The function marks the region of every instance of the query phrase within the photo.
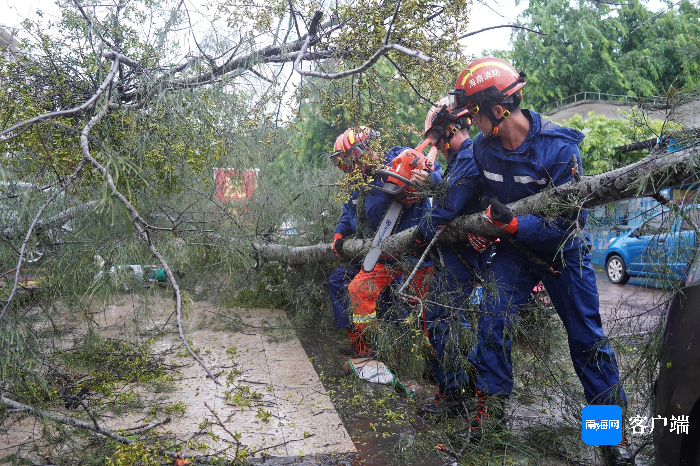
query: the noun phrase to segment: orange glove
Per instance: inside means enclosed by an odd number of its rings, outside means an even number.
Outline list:
[[[335,233],[333,242],[331,248],[334,253],[340,258],[343,258],[342,254],[343,244],[344,242],[343,235],[339,233]]]
[[[496,242],[475,234],[468,232],[467,235],[470,243],[473,248],[478,252],[482,252],[486,250],[492,246]]]
[[[492,198],[490,204],[485,213],[486,221],[491,224],[500,228],[512,234],[516,234],[518,229],[518,224],[517,217],[515,217],[509,208],[501,203],[497,198]]]

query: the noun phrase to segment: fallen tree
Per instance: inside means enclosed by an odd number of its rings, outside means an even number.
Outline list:
[[[585,176],[557,187],[552,186],[534,195],[507,205],[515,215],[537,214],[552,218],[582,209],[605,205],[618,201],[653,195],[664,189],[675,188],[700,180],[700,166],[698,158],[700,151],[697,130],[687,135],[688,147],[681,151],[669,152],[660,149],[652,151],[648,156],[636,163],[594,176]],[[258,262],[276,261],[292,265],[337,261],[329,243],[297,247],[274,244],[263,244],[257,243]],[[458,217],[447,225],[438,242],[445,243],[467,241],[467,231],[486,236],[509,236],[505,232],[487,223],[481,213]],[[391,255],[399,255],[407,250],[414,230],[413,228],[390,236],[381,245],[383,251]],[[346,259],[361,257],[369,251],[371,240],[350,239],[344,242],[343,254]]]

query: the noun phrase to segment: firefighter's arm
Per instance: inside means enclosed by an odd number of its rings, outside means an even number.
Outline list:
[[[579,212],[575,211],[570,217],[547,218],[541,215],[528,214],[515,217],[517,224],[517,239],[521,241],[560,241],[563,235],[570,231]],[[549,175],[555,186],[564,184],[574,179],[574,170],[577,176],[582,176],[581,161],[578,148],[575,144],[567,144],[560,149],[554,162],[549,167]],[[581,229],[585,224],[585,212],[581,211],[579,222]]]

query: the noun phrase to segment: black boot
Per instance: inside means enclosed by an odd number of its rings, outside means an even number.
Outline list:
[[[632,459],[633,454],[629,447],[629,446],[623,426],[622,441],[617,445],[604,445],[600,447],[603,461],[606,466],[619,466],[634,465],[633,458]]]
[[[475,415],[472,419],[470,430],[470,442],[475,443],[480,443],[483,439],[484,432],[496,432],[505,430],[505,403],[508,398],[497,395],[489,395],[480,391],[476,391],[478,401]]]
[[[467,394],[451,395],[444,395],[437,393],[433,399],[428,399],[418,407],[418,414],[422,417],[434,415],[451,417],[458,416],[469,416],[469,412],[475,408],[476,404],[473,398]]]

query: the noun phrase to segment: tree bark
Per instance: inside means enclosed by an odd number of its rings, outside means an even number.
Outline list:
[[[658,151],[633,164],[598,175],[583,177],[578,181],[573,180],[558,187],[550,187],[537,194],[507,205],[515,215],[533,214],[554,217],[566,215],[576,210],[609,204],[618,201],[653,195],[663,189],[679,187],[700,180],[700,169],[698,165],[699,147],[693,147],[672,153]],[[272,244],[255,244],[259,262],[275,261],[293,265],[328,262],[338,260],[328,242],[311,246],[294,247]],[[438,241],[442,243],[468,241],[467,232],[489,237],[504,237],[509,235],[502,230],[487,223],[481,213],[456,218],[447,225]],[[380,247],[388,254],[399,255],[407,251],[415,227],[387,237]],[[362,258],[370,248],[371,239],[344,241],[343,254],[345,259]]]

